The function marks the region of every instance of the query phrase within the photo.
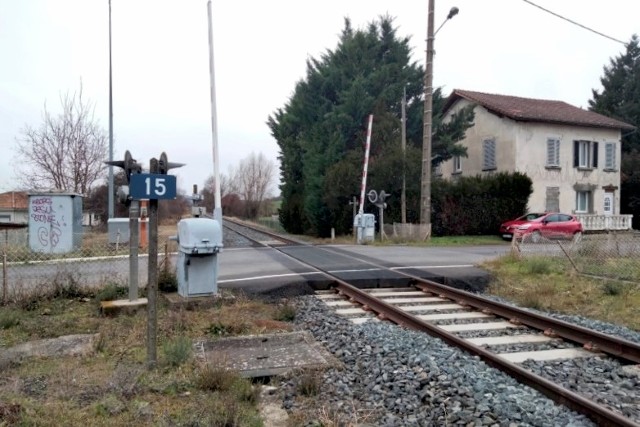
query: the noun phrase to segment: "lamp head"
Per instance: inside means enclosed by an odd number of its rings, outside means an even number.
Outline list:
[[[451,8],[447,17],[447,19],[450,19],[459,13],[459,9],[455,6]]]

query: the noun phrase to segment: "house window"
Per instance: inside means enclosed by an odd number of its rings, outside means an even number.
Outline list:
[[[461,161],[461,157],[459,156],[453,156],[452,161],[453,159],[453,173],[461,173],[462,171]]]
[[[589,168],[587,169],[597,168],[598,160],[598,143],[593,141],[585,141],[581,140],[579,141],[574,141],[574,167],[579,168]]]
[[[605,143],[605,170],[616,170],[616,143]]]
[[[483,170],[492,170],[496,169],[496,147],[494,139],[488,139],[483,141]]]
[[[576,206],[575,213],[589,213],[589,206],[591,197],[591,193],[588,191],[576,191]]]
[[[549,138],[547,141],[547,150],[546,167],[560,167],[560,140],[556,139]]]

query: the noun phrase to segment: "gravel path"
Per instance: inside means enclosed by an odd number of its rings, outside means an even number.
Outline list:
[[[308,330],[343,364],[345,368],[324,370],[319,394],[314,399],[317,413],[343,421],[338,425],[409,426],[459,425],[468,426],[594,426],[589,419],[553,402],[533,389],[520,385],[513,379],[479,360],[447,345],[438,339],[400,328],[385,322],[371,322],[358,326],[338,316],[312,296],[297,298],[298,310],[295,322],[299,328]],[[640,423],[640,379],[628,373],[615,361],[605,360],[595,364],[581,360],[540,363],[529,361],[524,365],[536,372],[620,409],[627,416]],[[304,402],[297,397],[300,379],[294,376],[283,382],[284,406],[287,410],[301,409],[309,414],[308,401]],[[576,322],[606,332],[612,332],[640,342],[640,334],[612,325],[564,316],[564,320]]]

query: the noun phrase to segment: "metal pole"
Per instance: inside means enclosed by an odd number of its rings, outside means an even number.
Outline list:
[[[403,87],[403,97],[401,105],[402,125],[401,133],[403,158],[402,163],[402,181],[401,204],[401,220],[402,224],[406,224],[406,87]]]
[[[129,238],[129,247],[130,251],[129,262],[129,300],[134,301],[138,299],[138,273],[139,269],[138,262],[139,235],[138,228],[139,204],[141,202],[132,199],[129,210],[129,225],[130,229]]]
[[[353,217],[352,221],[353,225],[352,229],[353,231],[354,240],[357,244],[357,232],[355,224],[355,219],[357,212],[357,197],[355,196],[354,195],[351,203],[353,206],[352,211],[353,209]]]
[[[158,273],[158,199],[149,199],[149,229],[148,264],[148,290],[147,294],[148,298],[148,307],[147,360],[148,369],[154,369],[157,365],[156,346],[157,348],[157,299]],[[155,157],[150,160],[150,173],[157,174],[159,170],[158,161]]]
[[[421,188],[421,200],[420,223],[426,226],[426,237],[429,238],[431,233],[431,189],[432,125],[433,67],[434,23],[434,4],[435,0],[429,0],[428,5],[427,49],[426,54],[424,118],[423,137],[422,171]]]
[[[221,194],[220,181],[219,158],[218,144],[217,127],[217,113],[216,102],[215,79],[214,54],[213,43],[212,9],[211,0],[207,2],[208,18],[208,32],[209,54],[210,86],[211,108],[212,141],[213,149],[213,160],[215,181],[214,182],[215,189],[214,198],[214,207],[213,218],[217,220],[222,224]]]
[[[363,213],[365,193],[367,177],[368,163],[369,158],[371,137],[372,127],[373,115],[369,115],[367,132],[365,150],[364,162],[362,178],[360,197],[360,201],[359,212],[362,216]]]
[[[7,255],[5,250],[4,249],[2,253],[3,275],[3,295],[2,300],[5,305],[8,301],[7,296],[8,293],[7,288],[8,284],[7,283]]]
[[[112,43],[111,28],[111,0],[109,0],[109,161],[113,162],[113,118],[112,85],[112,56],[111,47]],[[108,177],[108,218],[114,218],[114,181],[113,166],[109,164],[108,168],[109,172]]]

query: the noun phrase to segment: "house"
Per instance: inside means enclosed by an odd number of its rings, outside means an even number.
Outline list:
[[[531,211],[557,211],[578,214],[586,229],[630,229],[632,215],[620,215],[620,182],[621,134],[635,130],[635,126],[560,101],[535,99],[484,93],[455,89],[449,97],[444,108],[444,120],[467,105],[476,104],[474,125],[466,131],[465,138],[459,142],[467,148],[468,157],[454,157],[440,166],[439,173],[446,179],[455,179],[459,176],[471,176],[489,174],[496,172],[521,172],[530,177],[533,183],[533,190],[528,206]]]
[[[11,192],[0,193],[0,223],[7,224],[28,224],[28,196],[27,192],[17,191],[9,191]]]

